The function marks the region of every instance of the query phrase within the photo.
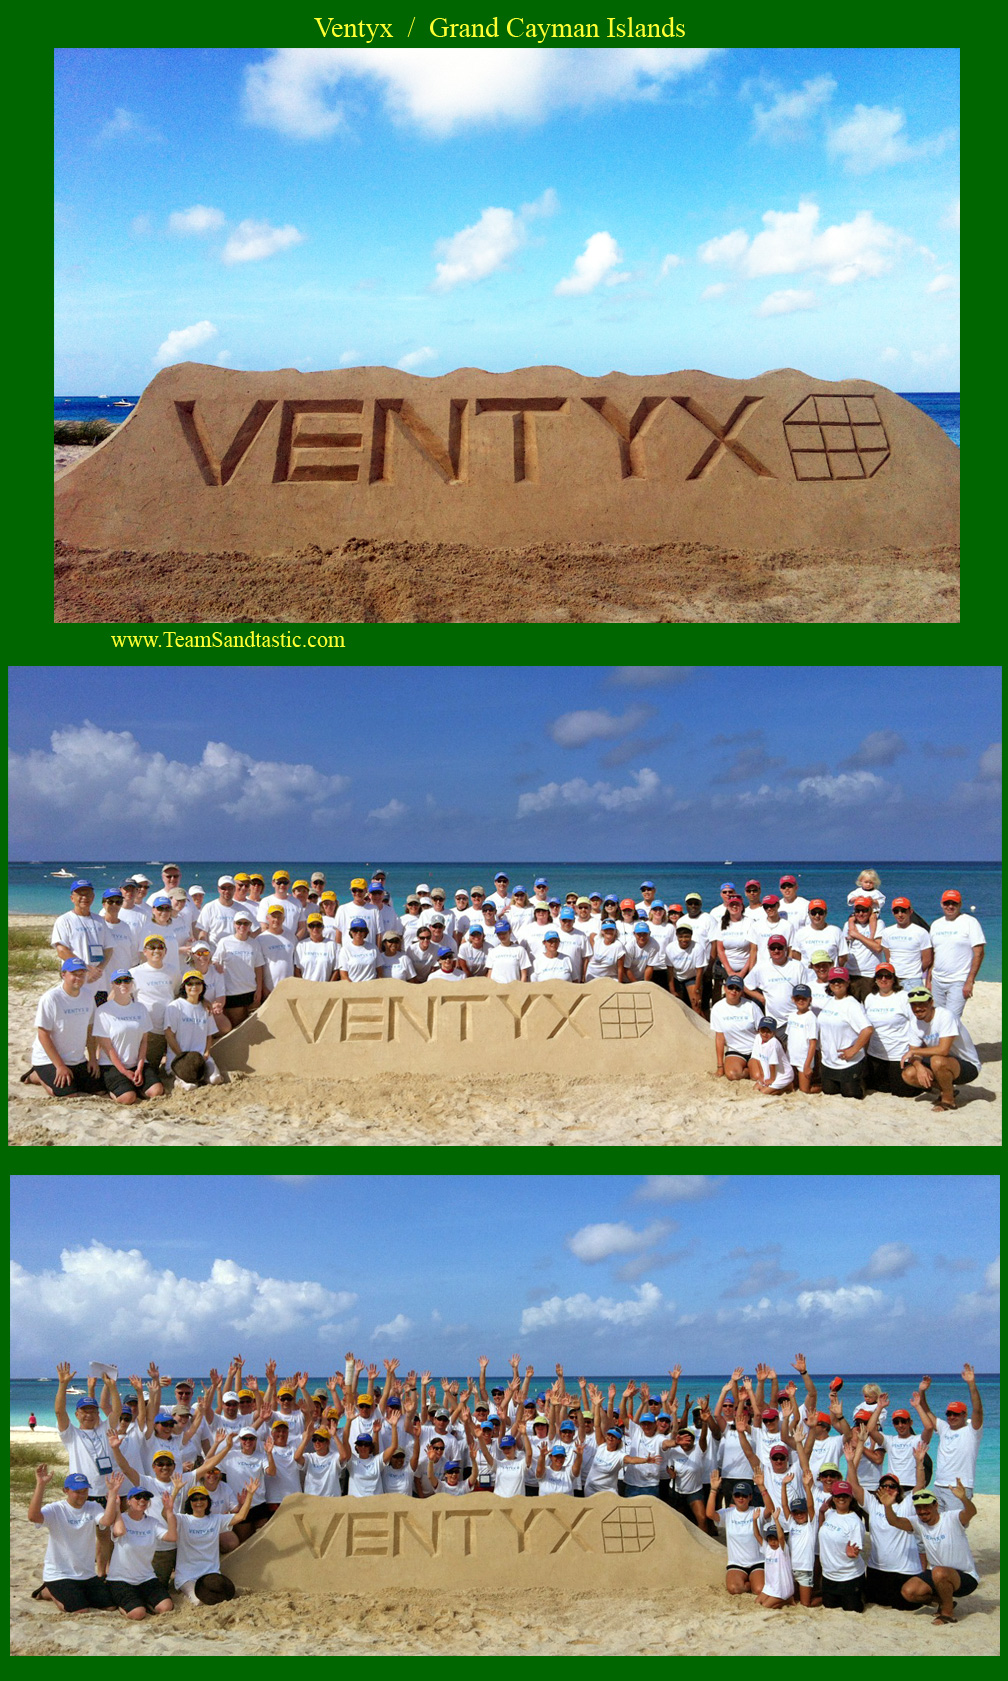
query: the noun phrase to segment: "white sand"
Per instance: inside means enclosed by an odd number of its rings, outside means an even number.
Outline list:
[[[294,1593],[240,1594],[229,1605],[198,1609],[182,1602],[170,1616],[128,1627],[113,1613],[86,1613],[70,1618],[29,1596],[40,1579],[45,1547],[44,1531],[28,1523],[24,1505],[11,1508],[11,1655],[271,1656],[424,1655],[639,1655],[835,1656],[840,1642],[846,1655],[956,1656],[995,1655],[999,1650],[999,1497],[977,1497],[978,1513],[969,1532],[981,1579],[980,1589],[962,1605],[959,1624],[935,1629],[930,1611],[900,1612],[871,1607],[861,1616],[792,1607],[778,1612],[765,1611],[750,1598],[731,1599],[719,1590],[652,1592],[637,1599],[578,1594],[576,1570],[560,1589],[462,1593],[446,1582],[446,1592],[381,1593],[373,1598],[302,1596]],[[30,1432],[18,1428],[10,1436],[22,1441]],[[56,1434],[37,1430],[36,1441]]]
[[[457,1145],[462,1125],[468,1145],[670,1144],[747,1146],[786,1138],[791,1145],[948,1145],[952,1125],[957,1144],[998,1145],[1001,1140],[1001,985],[980,981],[964,1018],[984,1062],[979,1081],[962,1089],[957,1120],[933,1113],[929,1097],[911,1100],[873,1093],[863,1102],[794,1093],[783,1099],[760,1096],[746,1082],[733,1085],[715,1077],[713,1037],[710,1076],[687,1077],[657,1070],[651,1078],[557,1077],[523,1073],[421,1083],[404,1076],[325,1082],[300,1077],[236,1077],[226,1086],[173,1094],[118,1111],[105,1099],[53,1099],[18,1082],[30,1059],[36,991],[9,991],[9,1139],[12,1144],[69,1145],[111,1140],[110,1121],[116,1143],[149,1145],[322,1144]],[[49,926],[49,918],[16,918]]]

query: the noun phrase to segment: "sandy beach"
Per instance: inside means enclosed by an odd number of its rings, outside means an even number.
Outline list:
[[[441,1592],[383,1593],[370,1599],[273,1593],[239,1595],[232,1603],[209,1609],[180,1604],[172,1615],[127,1628],[113,1614],[89,1613],[69,1618],[29,1596],[39,1579],[45,1548],[44,1531],[27,1523],[25,1504],[12,1506],[11,1555],[12,1655],[303,1656],[422,1655],[646,1655],[835,1656],[838,1638],[837,1614],[794,1607],[775,1612],[707,1588],[653,1593],[633,1599],[579,1594],[575,1577],[562,1588],[489,1593]],[[980,1589],[962,1606],[960,1623],[950,1628],[934,1628],[929,1610],[902,1613],[870,1607],[864,1615],[843,1617],[842,1637],[845,1656],[889,1655],[896,1645],[903,1656],[993,1656],[999,1651],[999,1497],[981,1494],[969,1537],[981,1576]],[[40,1457],[57,1466],[55,1430],[39,1429],[33,1437]],[[11,1429],[11,1442],[28,1440],[28,1429]]]
[[[863,1144],[926,1146],[949,1143],[949,1118],[932,1112],[930,1098],[908,1100],[874,1093],[863,1102],[796,1094],[780,1099],[760,1096],[746,1083],[731,1085],[715,1077],[712,1039],[710,1076],[685,1077],[663,1072],[632,1082],[588,1076],[558,1080],[545,1073],[439,1080],[427,1087],[402,1076],[323,1082],[302,1077],[235,1077],[225,1086],[172,1094],[115,1114],[117,1144],[232,1145],[243,1142],[292,1145],[386,1144],[391,1146],[457,1144],[462,1121],[468,1145],[651,1145],[744,1146],[778,1139],[785,1127],[788,1142],[800,1146]],[[105,1099],[52,1099],[18,1079],[30,1061],[34,1014],[40,988],[9,990],[9,1140],[14,1145],[70,1145],[90,1143],[106,1135],[113,1104]],[[965,1019],[984,1062],[979,1080],[961,1091],[956,1143],[991,1147],[1001,1140],[1001,984],[979,982]],[[8,920],[49,927],[52,919],[19,914]]]

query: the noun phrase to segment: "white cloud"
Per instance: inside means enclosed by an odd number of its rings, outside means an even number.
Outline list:
[[[338,360],[339,366],[344,367],[358,365],[360,358],[360,353],[356,350],[349,350],[342,353]]]
[[[902,111],[878,106],[869,107],[859,103],[848,121],[832,129],[828,135],[827,149],[831,157],[842,159],[848,173],[863,174],[916,159],[937,156],[948,148],[955,140],[955,132],[950,130],[914,145],[910,144],[904,131],[906,120]]]
[[[49,1357],[70,1348],[81,1351],[72,1357],[79,1364],[89,1345],[129,1352],[127,1370],[144,1349],[185,1351],[200,1341],[218,1340],[230,1331],[252,1340],[283,1335],[293,1330],[317,1331],[324,1320],[351,1307],[357,1300],[355,1293],[328,1290],[316,1281],[273,1278],[223,1257],[214,1260],[207,1276],[193,1279],[154,1265],[139,1248],[119,1249],[93,1239],[88,1246],[61,1251],[60,1268],[33,1273],[11,1262],[11,1309],[15,1335],[25,1357],[37,1351]]]
[[[52,732],[50,751],[37,749],[8,757],[13,794],[20,814],[70,818],[72,829],[83,816],[90,824],[142,823],[144,827],[177,825],[196,813],[202,818],[216,811],[238,820],[255,822],[321,805],[349,787],[348,777],[324,774],[308,764],[259,760],[222,742],[208,742],[198,762],[171,761],[162,753],[142,748],[130,731],[105,731],[87,721]]]
[[[387,1323],[375,1326],[372,1335],[372,1341],[377,1340],[400,1337],[412,1329],[413,1322],[401,1312]]]
[[[602,283],[612,286],[629,280],[630,275],[616,270],[624,258],[615,240],[607,231],[599,231],[590,236],[583,251],[574,261],[572,272],[554,286],[554,294],[560,296],[583,296],[593,291]]]
[[[291,224],[280,227],[272,227],[268,222],[245,219],[239,224],[226,243],[220,258],[227,265],[263,260],[304,241],[306,236]]]
[[[696,668],[692,666],[622,666],[614,667],[606,681],[613,686],[646,687],[684,682],[692,675]]]
[[[522,205],[520,214],[523,220],[530,220],[540,217],[547,217],[556,214],[559,208],[559,201],[558,196],[553,188],[546,188],[537,200]]]
[[[877,768],[891,765],[899,757],[907,752],[907,743],[899,733],[889,728],[871,732],[862,739],[856,751],[841,762],[841,769]]]
[[[812,290],[780,289],[768,295],[759,306],[756,313],[762,317],[769,317],[789,314],[797,312],[815,310],[818,306],[818,298]]]
[[[979,774],[982,779],[1000,781],[1002,776],[1002,744],[998,742],[989,746],[981,755],[979,762]]]
[[[682,265],[683,260],[678,254],[670,253],[663,258],[659,271],[659,277],[664,278],[676,268]]]
[[[802,200],[796,212],[767,210],[763,215],[764,230],[751,241],[744,230],[738,229],[700,245],[698,254],[704,263],[732,265],[749,278],[805,272],[821,272],[831,284],[844,284],[865,276],[878,276],[888,269],[901,238],[894,229],[876,221],[870,211],[860,211],[851,221],[819,229],[820,208],[811,200]]]
[[[927,286],[928,293],[937,294],[947,291],[956,289],[958,285],[958,280],[956,276],[946,273],[939,273]]]
[[[377,52],[366,48],[280,49],[246,68],[245,101],[246,120],[298,140],[322,140],[349,126],[342,106],[327,97],[363,79],[383,94],[386,111],[395,123],[417,127],[439,138],[483,125],[528,125],[544,121],[554,111],[573,108],[586,110],[614,104],[659,98],[664,87],[704,67],[717,49],[629,49],[616,52],[584,52],[559,48],[541,52],[515,48],[431,48],[419,54],[410,48],[390,48]]]
[[[439,352],[428,346],[424,346],[404,355],[397,363],[397,367],[405,371],[412,371],[438,358]]]
[[[161,137],[143,121],[127,108],[117,106],[112,117],[101,128],[98,135],[99,141],[115,141],[127,138],[132,138],[144,141],[157,141]]]
[[[560,784],[554,782],[542,785],[538,790],[520,795],[516,814],[518,818],[560,809],[595,807],[605,811],[617,811],[634,809],[652,801],[661,788],[660,778],[648,767],[632,773],[634,782],[619,788],[602,781],[589,784],[584,778],[575,778]]]
[[[999,1292],[1000,1282],[1000,1262],[999,1257],[986,1267],[984,1276],[986,1289],[993,1292]]]
[[[727,294],[730,289],[726,283],[720,282],[715,282],[705,288],[700,295],[702,301],[717,299]]]
[[[368,812],[368,819],[383,822],[395,822],[407,814],[408,807],[393,796],[386,805]]]
[[[554,742],[565,748],[579,748],[592,741],[617,739],[641,727],[653,715],[650,707],[629,708],[622,716],[615,716],[602,709],[573,711],[562,715],[550,724],[548,733]]]
[[[873,1251],[866,1264],[851,1275],[853,1279],[868,1282],[878,1279],[898,1278],[904,1276],[917,1262],[917,1256],[909,1245],[897,1242],[890,1242],[879,1246]]]
[[[170,232],[184,236],[203,235],[224,227],[226,219],[223,212],[214,208],[198,204],[186,210],[172,212],[167,220]]]
[[[207,319],[187,327],[171,331],[158,349],[153,359],[155,366],[162,367],[187,359],[187,353],[216,336],[218,328]]]
[[[877,1315],[887,1300],[880,1291],[866,1284],[860,1284],[852,1287],[842,1287],[832,1290],[816,1290],[799,1292],[795,1305],[799,1315],[806,1316],[821,1314],[840,1319],[860,1318]]]
[[[485,278],[505,265],[508,259],[524,244],[526,236],[523,221],[512,210],[498,207],[489,207],[482,212],[478,222],[437,243],[435,249],[443,259],[436,266],[435,291],[447,291],[461,284],[470,284]]]
[[[134,235],[138,237],[145,237],[152,231],[152,224],[150,216],[146,214],[142,214],[133,218],[131,225],[131,230]]]
[[[799,90],[788,91],[777,87],[772,88],[773,103],[767,106],[754,105],[754,136],[775,141],[788,140],[801,135],[810,119],[828,103],[838,84],[829,76],[823,75],[806,81]]]
[[[639,1327],[662,1311],[671,1311],[675,1304],[665,1300],[660,1290],[652,1283],[645,1281],[634,1289],[634,1298],[620,1301],[607,1297],[591,1298],[583,1292],[567,1297],[553,1296],[539,1304],[525,1309],[522,1314],[521,1333],[526,1334],[572,1324],[622,1325]]]
[[[900,351],[895,347],[887,346],[882,349],[880,355],[882,360],[888,362],[899,360]]]
[[[887,785],[882,779],[868,771],[830,775],[821,775],[802,779],[797,786],[797,794],[834,806],[847,807],[877,800],[887,792]]]
[[[636,1200],[671,1202],[701,1200],[715,1193],[723,1181],[706,1175],[668,1175],[664,1176],[648,1176],[636,1192]]]
[[[635,1256],[653,1248],[675,1229],[671,1222],[659,1221],[639,1232],[625,1222],[592,1224],[581,1228],[565,1239],[566,1248],[579,1260],[587,1264],[595,1264],[617,1256]]]

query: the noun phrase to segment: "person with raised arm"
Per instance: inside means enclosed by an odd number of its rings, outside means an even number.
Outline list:
[[[839,1480],[833,1483],[832,1492],[820,1508],[818,1516],[819,1549],[822,1572],[822,1603],[825,1608],[861,1613],[865,1610],[865,1595],[867,1538],[863,1508],[857,1505],[850,1481]]]
[[[932,1621],[936,1626],[956,1624],[955,1600],[972,1594],[979,1585],[977,1569],[965,1532],[977,1509],[963,1483],[958,1478],[951,1488],[959,1509],[942,1510],[934,1494],[923,1488],[912,1495],[914,1515],[910,1520],[896,1515],[892,1508],[886,1507],[886,1521],[894,1528],[910,1530],[925,1553],[928,1568],[921,1572],[922,1579],[934,1592],[938,1600],[938,1611]]]
[[[787,1535],[793,1576],[799,1602],[805,1609],[821,1605],[821,1599],[815,1587],[816,1541],[815,1505],[812,1476],[804,1466],[801,1473],[801,1483],[791,1501],[788,1493],[795,1482],[795,1472],[789,1471],[781,1478],[778,1524]]]
[[[762,1550],[754,1530],[752,1504],[757,1484],[741,1479],[734,1479],[730,1501],[717,1510],[717,1503],[721,1487],[721,1473],[712,1469],[706,1516],[709,1524],[723,1531],[727,1545],[726,1590],[733,1597],[751,1593],[758,1596],[763,1591],[765,1574]],[[761,1488],[761,1503],[765,1504],[765,1488]]]
[[[584,1437],[583,1425],[571,1458],[561,1442],[557,1441],[547,1449],[546,1444],[540,1445],[536,1469],[536,1474],[542,1496],[572,1494],[581,1470]]]
[[[930,1376],[922,1377],[919,1387],[919,1412],[925,1427],[939,1436],[934,1478],[934,1491],[941,1511],[957,1510],[959,1502],[954,1486],[958,1480],[971,1500],[974,1492],[976,1468],[983,1430],[983,1403],[976,1383],[974,1367],[967,1362],[962,1369],[962,1376],[968,1387],[971,1409],[968,1418],[966,1403],[954,1400],[947,1405],[945,1420],[937,1420],[927,1404],[927,1392],[931,1383]]]
[[[109,1529],[112,1521],[101,1503],[91,1498],[88,1477],[82,1472],[71,1471],[62,1482],[66,1499],[43,1504],[44,1491],[54,1478],[46,1462],[35,1466],[35,1485],[28,1508],[28,1522],[46,1528],[47,1540],[42,1583],[32,1594],[33,1599],[50,1601],[67,1614],[108,1608],[114,1603],[106,1582],[97,1574],[95,1562],[98,1531]]]
[[[893,1471],[885,1471],[875,1489],[865,1489],[859,1479],[859,1470],[868,1436],[867,1428],[863,1426],[852,1433],[848,1443],[847,1474],[855,1499],[864,1505],[868,1519],[869,1549],[867,1557],[866,1597],[869,1602],[896,1608],[923,1604],[932,1597],[930,1586],[923,1578],[919,1552],[910,1524],[914,1511],[910,1492],[924,1488],[924,1447],[921,1442],[915,1455],[914,1480],[910,1486],[903,1485]],[[907,1531],[891,1525],[886,1518],[889,1510],[908,1523]]]
[[[313,1417],[308,1417],[301,1441],[294,1452],[294,1463],[304,1466],[304,1493],[332,1498],[342,1498],[341,1473],[343,1464],[349,1460],[349,1448],[343,1453],[341,1441],[337,1438],[335,1451],[333,1451],[333,1435],[328,1425],[316,1422]]]
[[[211,1509],[212,1493],[201,1480],[192,1483],[187,1492],[182,1477],[173,1480],[173,1493],[176,1501],[184,1494],[182,1509],[176,1516],[178,1538],[174,1576],[175,1588],[194,1604],[217,1604],[235,1597],[234,1584],[220,1572],[220,1556],[227,1543],[238,1544],[233,1529],[247,1518],[256,1487],[253,1481],[240,1490],[239,1503],[235,1511],[213,1513]]]
[[[756,1597],[765,1609],[780,1609],[794,1602],[795,1585],[787,1534],[782,1523],[781,1515],[763,1484],[756,1483],[764,1498],[764,1510],[752,1514],[753,1531],[759,1545],[764,1565],[764,1585]]]
[[[149,1489],[136,1485],[127,1492],[125,1509],[121,1509],[120,1494],[125,1478],[118,1472],[110,1477],[106,1518],[111,1520],[113,1550],[106,1580],[113,1602],[128,1621],[143,1622],[148,1614],[164,1616],[174,1609],[166,1583],[155,1574],[154,1559],[161,1542],[166,1542],[168,1549],[174,1549],[177,1542],[177,1524],[170,1485],[164,1490],[158,1506],[151,1510],[155,1497]]]

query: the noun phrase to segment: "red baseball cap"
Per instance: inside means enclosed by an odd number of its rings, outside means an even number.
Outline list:
[[[831,1392],[838,1392],[843,1386],[843,1381],[842,1377],[838,1376],[831,1381],[830,1388]]]
[[[911,1416],[908,1410],[904,1409],[898,1409],[893,1411],[892,1417],[893,1421],[900,1419],[910,1421]]]
[[[829,982],[835,981],[837,979],[842,979],[849,980],[850,976],[845,968],[834,966],[830,970],[827,978]]]
[[[957,890],[953,889],[949,889],[942,892],[942,904],[950,900],[955,902],[962,903],[962,898],[961,893]]]
[[[967,1410],[966,1404],[960,1401],[953,1401],[946,1407],[946,1413],[960,1413],[965,1414]]]
[[[827,909],[827,903],[822,899],[815,899],[810,901],[809,910],[820,909],[825,912]]]
[[[895,969],[891,963],[883,963],[876,966],[875,974],[886,973],[895,976]]]
[[[841,1480],[835,1486],[832,1492],[834,1496],[852,1496],[853,1491],[849,1482]]]
[[[854,900],[854,909],[863,908],[874,909],[874,901],[867,897],[859,897]]]
[[[797,885],[797,879],[792,875],[783,875],[779,881],[779,885],[783,887],[785,885]]]
[[[779,1415],[778,1411],[773,1408],[766,1408],[761,1414],[762,1421],[772,1421],[778,1419]]]
[[[891,908],[894,910],[902,908],[912,910],[911,901],[907,898],[902,896],[893,899]]]
[[[820,1411],[816,1413],[816,1422],[831,1425],[832,1421],[831,1415],[827,1412]]]

